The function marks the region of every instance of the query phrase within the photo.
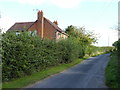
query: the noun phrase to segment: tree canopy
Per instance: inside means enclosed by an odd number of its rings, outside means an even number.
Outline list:
[[[96,42],[97,40],[97,38],[94,33],[86,30],[85,29],[84,27],[79,27],[79,28],[75,26],[71,25],[69,26],[65,29],[65,31],[69,36],[70,37],[75,38],[82,44],[83,42],[84,45],[88,44],[86,45],[91,45],[91,44]]]

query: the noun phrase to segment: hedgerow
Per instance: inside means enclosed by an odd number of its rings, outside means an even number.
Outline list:
[[[31,36],[26,32],[24,32],[16,36],[17,35],[13,32],[8,32],[10,33],[3,34],[2,45],[2,65],[3,67],[2,72],[2,77],[3,81],[8,81],[13,79],[22,77],[26,75],[30,75],[35,72],[45,69],[47,67],[54,66],[59,64],[72,62],[72,60],[74,60],[79,57],[80,53],[79,51],[81,47],[78,46],[76,42],[72,39],[71,38],[64,40],[62,40],[56,43],[55,41],[46,39],[41,39],[37,36]]]
[[[100,54],[104,53],[102,54],[107,53],[108,53],[112,51],[113,49],[113,47],[99,47],[91,45],[89,45],[86,49],[85,53],[86,53],[87,56],[92,56]]]
[[[65,63],[69,63],[78,58],[84,57],[86,54],[90,55],[94,53],[92,52],[105,52],[104,49],[102,49],[98,47],[90,46],[90,45],[88,41],[92,41],[88,40],[84,34],[83,41],[80,37],[79,39],[75,37],[70,37],[64,40],[61,40],[57,42],[53,40],[45,39],[41,39],[40,37],[31,35],[27,32],[22,32],[22,33],[17,35],[13,32],[8,32],[3,34],[2,35],[2,78],[3,82],[8,81],[10,81],[17,78],[23,77],[27,75],[31,75],[33,73],[40,71],[49,67],[54,66]],[[90,50],[88,49],[91,48]]]

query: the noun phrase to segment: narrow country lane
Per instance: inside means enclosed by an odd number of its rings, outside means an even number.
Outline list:
[[[109,55],[111,54],[106,54],[102,55],[95,57],[90,58],[85,60],[79,64],[67,70],[56,75],[54,75],[50,77],[36,83],[30,86],[26,87],[27,88],[107,88],[107,86],[105,84],[105,79],[104,75],[105,71],[105,68],[109,60]]]

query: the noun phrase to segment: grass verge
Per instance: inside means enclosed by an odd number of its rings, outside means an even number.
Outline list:
[[[68,69],[68,68],[80,63],[82,61],[85,59],[90,58],[88,57],[84,58],[75,60],[72,62],[68,64],[63,64],[49,68],[46,69],[39,72],[35,73],[30,76],[26,76],[22,78],[17,79],[9,82],[5,82],[2,84],[2,88],[22,88],[26,86],[34,83],[45,78],[49,76],[60,72],[66,69]]]
[[[119,78],[120,78],[118,71],[120,69],[118,63],[118,57],[116,52],[113,52],[111,55],[110,60],[106,68],[105,74],[106,80],[106,85],[111,88],[120,88]]]
[[[51,75],[56,74],[69,68],[76,65],[77,64],[78,64],[82,61],[91,57],[87,56],[86,57],[79,59],[75,60],[72,62],[68,64],[61,64],[57,66],[46,68],[46,69],[36,73],[32,74],[33,75],[23,77],[9,82],[6,82],[2,83],[2,88],[22,88],[29,85],[34,83],[47,77]],[[96,55],[93,56],[95,56],[102,55],[100,54]]]

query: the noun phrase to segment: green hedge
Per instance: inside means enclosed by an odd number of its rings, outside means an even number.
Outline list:
[[[93,56],[97,54],[97,55],[103,53],[110,53],[113,49],[113,47],[99,47],[91,45],[89,45],[86,49],[85,53],[87,54],[85,55],[92,56]]]
[[[110,60],[106,68],[105,77],[106,77],[106,81],[105,81],[107,86],[110,88],[120,88],[120,80],[119,82],[120,78],[120,73],[117,71],[120,69],[119,66],[118,60],[119,62],[117,54],[119,53],[116,52],[112,52],[111,55]]]
[[[8,81],[13,79],[22,77],[26,75],[30,75],[35,72],[39,71],[46,68],[47,67],[54,66],[63,63],[68,63],[77,58],[78,58],[80,54],[82,56],[80,53],[80,51],[82,47],[79,47],[76,42],[72,39],[71,38],[64,40],[62,40],[56,43],[55,41],[49,40],[43,40],[36,36],[31,36],[26,32],[25,32],[21,34],[16,36],[15,33],[11,32],[12,33],[8,32],[10,33],[3,34],[2,45],[2,67],[3,65],[2,73],[2,77],[3,81]]]
[[[78,39],[74,38],[70,38],[57,42],[53,40],[43,39],[41,39],[37,36],[33,36],[31,35],[27,32],[22,32],[21,34],[17,35],[13,32],[8,32],[4,34],[3,33],[2,42],[2,78],[3,82],[12,80],[18,78],[28,75],[31,75],[32,73],[40,71],[49,67],[59,65],[57,64],[69,63],[78,58],[80,58],[84,56],[86,54],[91,55],[96,52],[105,52],[105,48],[97,47],[88,45],[84,45],[85,42],[80,42]]]

